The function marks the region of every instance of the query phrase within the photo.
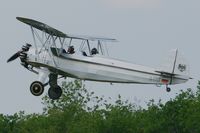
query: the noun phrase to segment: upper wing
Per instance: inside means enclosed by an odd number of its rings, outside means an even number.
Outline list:
[[[83,40],[98,41],[108,41],[115,42],[118,40],[114,39],[101,37],[95,37],[85,36],[81,36],[66,34],[56,29],[49,26],[48,25],[38,21],[32,19],[20,17],[16,17],[16,19],[31,26],[32,27],[36,28],[37,29],[45,32],[49,34],[54,36],[66,38],[79,39]]]
[[[31,19],[19,17],[16,18],[16,19],[33,27],[37,29],[45,32],[51,35],[59,37],[63,37],[66,38],[67,36],[66,34],[60,31],[49,26],[48,25],[38,21]]]

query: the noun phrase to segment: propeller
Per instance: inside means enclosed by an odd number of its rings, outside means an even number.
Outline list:
[[[26,46],[24,46],[23,45],[22,50],[19,51],[12,55],[7,61],[7,63],[8,63],[16,59],[24,54],[24,52],[27,52],[31,46],[30,44],[26,44]]]
[[[22,51],[18,51],[18,52],[11,56],[7,61],[7,63],[8,63],[16,59],[20,56],[20,53],[24,52]]]

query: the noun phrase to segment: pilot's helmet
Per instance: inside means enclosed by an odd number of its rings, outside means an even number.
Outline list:
[[[95,48],[94,47],[91,51],[92,56],[93,55],[98,54],[98,50]]]
[[[76,51],[74,51],[74,46],[69,46],[68,51],[67,49],[68,53],[72,54]]]

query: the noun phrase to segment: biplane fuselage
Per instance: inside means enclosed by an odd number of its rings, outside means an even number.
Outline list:
[[[38,68],[42,67],[47,68],[51,71],[67,77],[78,78],[78,79],[95,81],[115,83],[126,83],[149,84],[153,84],[160,85],[169,83],[172,84],[178,84],[186,82],[188,79],[188,77],[182,76],[175,76],[171,80],[171,76],[163,75],[160,73],[156,72],[156,69],[140,65],[138,65],[115,59],[111,58],[105,57],[101,55],[85,56],[73,54],[61,53],[58,55],[53,52],[52,51],[56,49],[51,47],[51,52],[53,56],[54,57],[50,57],[48,52],[41,52],[38,56],[33,53],[35,53],[35,49],[33,48],[29,50],[28,55],[27,62],[31,65]],[[51,59],[54,58],[54,61]]]

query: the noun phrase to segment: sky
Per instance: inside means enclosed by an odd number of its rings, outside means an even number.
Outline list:
[[[30,30],[28,26],[16,20],[16,16],[31,18],[45,23],[66,33],[82,35],[101,36],[115,38],[119,40],[117,44],[108,45],[109,51],[109,56],[135,63],[157,68],[170,50],[176,48],[181,51],[190,64],[190,74],[194,79],[180,85],[171,86],[172,90],[170,93],[166,93],[165,86],[159,87],[152,85],[120,84],[109,85],[109,83],[85,82],[86,86],[89,91],[94,91],[96,95],[110,97],[115,100],[119,93],[123,99],[127,99],[144,107],[150,99],[154,99],[158,101],[160,98],[164,102],[174,98],[180,91],[189,88],[195,89],[200,78],[200,62],[198,61],[200,38],[199,40],[200,30],[200,1],[196,0],[109,0],[58,0],[60,1],[38,0],[31,1],[23,0],[14,1],[8,0],[0,0],[0,14],[1,18],[0,27],[1,54],[0,63],[1,67],[0,72],[0,79],[1,83],[0,92],[0,113],[7,114],[12,114],[24,109],[27,113],[35,113],[42,112],[42,96],[38,97],[33,96],[29,90],[30,84],[37,79],[38,76],[28,71],[21,66],[19,60],[10,63],[6,63],[7,59],[14,53],[20,49],[23,44],[33,42]],[[45,89],[46,94],[49,89]]]

